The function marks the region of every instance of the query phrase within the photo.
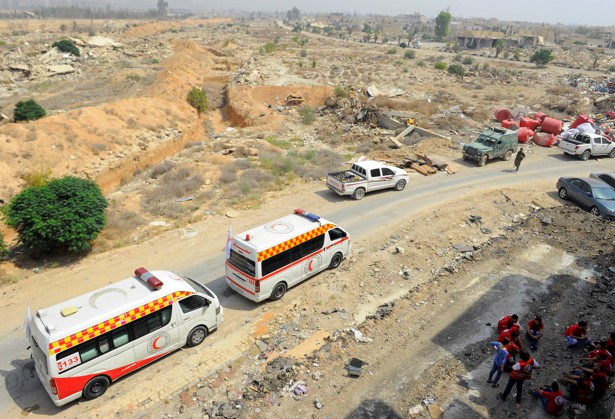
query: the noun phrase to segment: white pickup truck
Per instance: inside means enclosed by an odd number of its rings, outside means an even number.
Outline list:
[[[328,173],[326,184],[328,188],[340,195],[350,195],[353,199],[358,200],[362,199],[366,193],[371,191],[389,188],[393,188],[398,191],[403,190],[408,182],[408,175],[405,170],[392,166],[388,166],[381,162],[369,160],[353,163],[350,170]]]
[[[575,155],[582,160],[588,160],[590,156],[607,156],[611,158],[615,158],[615,143],[602,135],[586,133],[579,133],[576,136],[562,140],[559,144],[559,148],[566,154]]]

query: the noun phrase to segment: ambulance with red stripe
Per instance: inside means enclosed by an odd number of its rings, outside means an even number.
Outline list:
[[[140,267],[132,277],[45,309],[39,309],[31,319],[29,331],[30,341],[37,374],[55,404],[60,406],[79,398],[94,399],[104,394],[111,382],[185,345],[192,346],[199,345],[209,333],[217,328],[223,320],[223,310],[216,295],[201,283],[168,271],[150,271]]]
[[[351,249],[349,234],[341,227],[316,215],[297,208],[292,214],[244,232],[230,239],[230,251],[227,255],[226,268],[226,282],[233,290],[251,300],[258,302],[268,299],[280,300],[289,288],[309,278],[328,267],[334,269],[338,267]]]

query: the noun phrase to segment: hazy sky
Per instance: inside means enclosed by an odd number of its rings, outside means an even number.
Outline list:
[[[250,11],[284,11],[296,7],[303,12],[323,12],[374,13],[387,15],[408,14],[418,12],[431,18],[435,17],[440,11],[448,7],[453,15],[466,18],[471,17],[493,17],[503,20],[515,20],[536,22],[611,26],[615,25],[615,0],[521,0],[509,1],[487,0],[256,0],[192,1],[191,3],[203,9],[236,9]],[[184,0],[167,0],[171,8],[180,4]]]

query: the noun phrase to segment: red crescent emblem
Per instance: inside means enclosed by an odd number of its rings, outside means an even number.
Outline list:
[[[158,336],[160,337],[155,338],[153,342],[152,343],[152,347],[154,350],[158,350],[161,349],[161,348],[157,346],[157,344],[158,340],[163,336]]]
[[[313,270],[312,265],[314,260],[312,259],[311,259],[308,264],[308,270],[311,271]]]

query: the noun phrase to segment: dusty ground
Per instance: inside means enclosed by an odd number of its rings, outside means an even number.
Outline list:
[[[78,71],[69,75],[29,77],[6,68],[10,61],[38,68],[38,58],[58,36],[59,21],[31,34],[7,35],[0,93],[7,115],[18,100],[33,96],[51,115],[38,121],[0,126],[0,198],[7,201],[25,185],[24,174],[51,172],[52,177],[73,174],[96,179],[110,201],[108,226],[94,244],[94,254],[83,258],[106,258],[104,251],[133,244],[150,246],[149,239],[167,230],[188,228],[204,219],[220,224],[229,207],[248,211],[302,189],[305,181],[320,179],[326,171],[361,155],[398,159],[417,153],[432,153],[448,160],[459,160],[459,142],[469,142],[486,124],[494,124],[493,111],[503,106],[518,114],[544,111],[555,117],[595,111],[592,94],[568,86],[572,73],[603,78],[603,72],[552,66],[542,71],[527,63],[476,56],[463,79],[432,69],[435,60],[455,61],[455,54],[442,51],[443,45],[417,50],[413,61],[387,52],[387,46],[340,41],[314,35],[301,47],[293,33],[270,22],[233,22],[226,21],[146,22],[129,28],[121,24],[105,33],[122,47],[82,47],[82,58],[70,61]],[[560,329],[581,315],[591,321],[592,331],[603,336],[614,322],[613,299],[613,226],[574,209],[562,210],[548,183],[494,193],[480,193],[467,201],[415,217],[381,239],[356,243],[352,258],[337,271],[302,286],[307,295],[290,294],[280,303],[266,305],[271,314],[257,337],[263,345],[200,383],[140,416],[180,415],[197,417],[222,411],[226,417],[274,416],[325,417],[383,415],[405,417],[427,414],[420,402],[432,398],[453,417],[501,417],[534,414],[537,405],[525,397],[522,411],[515,414],[512,402],[500,406],[482,380],[492,355],[486,346],[497,318],[513,309],[502,302],[510,298],[524,321],[533,313],[542,312],[551,328],[537,357],[558,360],[538,372],[532,385],[548,381],[572,362],[561,349]],[[354,117],[367,101],[366,91],[370,85],[385,93],[396,87],[406,93],[399,97],[379,96],[371,106],[415,113],[420,125],[452,139],[429,139],[399,151],[390,151],[388,138],[396,133],[372,123],[355,123]],[[14,252],[11,261],[1,263],[3,285],[23,281],[22,286],[33,286],[32,267],[62,270],[66,260],[32,258]],[[202,86],[208,94],[210,109],[200,120],[184,99],[192,86]],[[455,333],[451,317],[478,330],[459,346],[447,345],[448,336]],[[360,379],[347,379],[344,367],[352,356],[370,362]],[[285,104],[289,94],[303,97],[315,116],[314,124],[305,124],[301,107]],[[304,380],[310,392],[299,400],[292,399],[287,387]],[[478,250],[462,256],[451,247],[457,243],[474,245]],[[555,151],[533,147],[529,157],[546,158]],[[350,324],[373,341],[356,343]],[[258,50],[279,36],[274,53]],[[362,405],[357,412],[348,413],[347,400]],[[361,309],[389,303],[392,308],[379,311]],[[468,222],[469,215],[481,215],[483,225]],[[545,266],[528,266],[537,256]],[[16,236],[5,228],[5,238],[10,242]],[[602,406],[584,415],[602,415]],[[327,98],[338,93],[337,100],[326,106]],[[283,355],[266,367],[275,352]],[[286,354],[297,346],[295,359]],[[295,165],[289,173],[281,163]],[[572,302],[581,294],[584,303]]]

